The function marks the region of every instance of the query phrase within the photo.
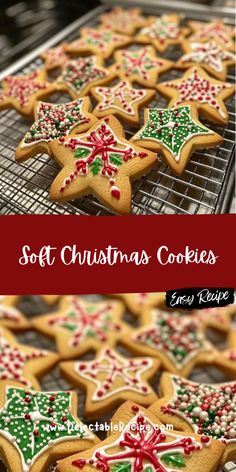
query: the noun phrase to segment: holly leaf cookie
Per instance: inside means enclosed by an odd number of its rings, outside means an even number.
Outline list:
[[[125,401],[134,399],[142,405],[147,406],[151,405],[157,398],[155,393],[148,383],[148,381],[157,371],[160,365],[159,361],[150,357],[128,358],[123,356],[111,348],[105,348],[98,353],[95,359],[91,361],[71,362],[65,362],[60,364],[62,374],[74,385],[86,390],[85,412],[88,417],[98,418],[120,404]]]
[[[55,464],[56,460],[79,451],[86,450],[98,442],[98,440],[81,422],[77,416],[77,396],[75,392],[66,392],[62,391],[54,392],[36,392],[17,387],[11,384],[5,387],[1,386],[0,393],[0,454],[4,461],[9,471],[26,472],[41,472],[47,470],[49,465]]]
[[[226,25],[219,19],[209,22],[189,21],[188,23],[193,32],[187,39],[191,42],[208,42],[209,40],[213,40],[217,39],[217,42],[224,48],[231,51],[234,51],[234,43],[233,39],[235,35],[235,27],[230,25]]]
[[[145,47],[133,50],[119,50],[114,53],[115,64],[110,67],[110,71],[115,73],[122,80],[129,80],[129,82],[136,82],[147,87],[154,87],[157,82],[159,74],[163,73],[172,68],[173,62],[156,56],[155,53],[155,49],[151,46],[145,46]]]
[[[56,472],[75,472],[79,470],[83,472],[94,472],[99,469],[108,472],[138,472],[142,471],[155,472],[198,472],[202,470],[206,472],[215,472],[224,451],[224,446],[218,442],[205,436],[173,431],[168,431],[154,414],[132,402],[128,401],[119,408],[111,420],[111,425],[116,426],[107,439],[91,449],[66,458],[58,463]]]
[[[175,67],[182,69],[188,68],[198,64],[205,70],[214,77],[221,81],[225,81],[227,74],[228,67],[229,67],[235,64],[236,56],[232,52],[228,51],[223,48],[214,40],[212,40],[206,43],[196,42],[190,42],[186,40],[182,42],[182,47],[185,53],[177,62],[175,65]]]
[[[183,172],[193,151],[196,149],[212,147],[222,144],[223,138],[219,135],[200,123],[196,106],[187,101],[184,106],[179,106],[167,109],[161,109],[155,108],[145,109],[144,116],[145,125],[131,138],[131,141],[145,148],[161,154],[174,172],[179,175]]]
[[[116,301],[91,302],[83,299],[77,296],[65,296],[60,300],[59,309],[57,312],[35,317],[33,321],[33,325],[36,329],[50,337],[55,338],[57,346],[57,350],[64,359],[77,357],[91,350],[96,352],[103,347],[105,342],[110,347],[115,346],[121,337],[125,336],[129,333],[129,329],[127,325],[121,321],[124,310],[123,304]]]
[[[131,212],[131,181],[136,180],[150,170],[158,160],[156,154],[145,150],[132,144],[125,139],[123,128],[115,117],[109,116],[95,123],[87,133],[81,135],[77,138],[68,138],[63,141],[51,143],[51,148],[54,158],[62,168],[52,185],[50,195],[53,201],[65,201],[72,200],[91,193],[104,205],[118,213],[125,214]]]
[[[125,304],[130,312],[134,315],[136,316],[140,316],[143,310],[147,308],[152,308],[150,307],[158,306],[162,304],[164,300],[164,293],[158,292],[156,293],[138,293],[116,294],[112,295],[119,298],[125,303]]]
[[[65,49],[66,43],[63,43],[53,48],[51,48],[45,51],[41,54],[41,58],[45,61],[45,66],[46,70],[50,71],[54,69],[63,67],[68,58],[67,54],[65,53]]]
[[[133,88],[128,81],[122,81],[112,87],[105,87],[99,86],[90,90],[95,99],[99,102],[92,112],[100,119],[108,114],[113,114],[127,122],[131,125],[139,125],[139,108],[150,102],[155,96],[155,90]]]
[[[10,380],[18,382],[28,387],[31,387],[40,391],[40,386],[36,378],[38,378],[45,374],[52,369],[59,359],[59,356],[55,353],[44,350],[41,350],[19,344],[11,333],[7,329],[0,328],[0,384],[4,381],[7,382]]]
[[[65,48],[66,52],[70,54],[79,54],[83,55],[90,54],[97,54],[102,55],[103,59],[108,59],[113,53],[115,49],[127,46],[132,42],[131,37],[115,33],[107,28],[102,28],[98,29],[92,28],[81,28],[80,32],[82,37],[78,39],[69,44]]]
[[[168,105],[170,108],[182,105],[190,101],[195,104],[200,114],[216,123],[223,125],[227,124],[229,117],[227,109],[224,104],[224,100],[228,99],[231,95],[235,93],[235,86],[229,83],[219,81],[212,78],[198,66],[194,66],[186,71],[182,78],[175,80],[161,83],[157,85],[158,92],[168,98],[170,101]]]
[[[184,27],[180,27],[180,17],[177,15],[163,15],[160,17],[150,17],[149,21],[149,25],[141,29],[136,36],[135,39],[137,42],[146,43],[152,43],[158,51],[162,53],[166,51],[169,46],[177,44],[181,44],[185,37],[188,33],[189,29]]]
[[[30,324],[26,317],[16,308],[16,306],[19,300],[19,296],[14,296],[0,295],[0,326],[8,328],[14,331],[18,331],[22,330],[29,329]]]
[[[130,337],[121,339],[122,344],[136,354],[139,354],[156,357],[162,362],[163,368],[171,372],[188,377],[195,365],[204,364],[211,362],[214,355],[214,348],[207,340],[205,336],[204,331],[199,320],[195,319],[191,316],[184,315],[178,312],[170,312],[157,309],[146,309],[141,316],[141,327],[134,330]]]
[[[90,107],[90,101],[88,97],[83,97],[67,103],[57,104],[42,102],[36,102],[34,110],[35,121],[18,146],[16,150],[16,160],[21,162],[40,153],[44,153],[51,155],[50,145],[52,141],[61,139],[70,134],[75,134],[86,131],[91,126],[94,121],[93,114],[89,113]]]
[[[173,424],[174,428],[183,431],[192,431],[199,434],[216,439],[226,446],[225,452],[221,462],[224,463],[236,459],[236,428],[235,421],[236,399],[236,382],[231,382],[219,384],[205,384],[194,382],[172,374],[164,373],[161,378],[161,384],[160,386],[163,397],[150,407],[150,411],[158,416],[162,422]]]
[[[33,116],[35,101],[42,98],[46,98],[54,92],[55,92],[55,86],[46,81],[46,73],[44,69],[31,72],[27,75],[15,76],[9,76],[2,80],[2,89],[0,89],[0,110],[8,108],[13,108],[21,114],[30,118]]]
[[[231,378],[234,380],[236,379],[236,331],[232,329],[229,331],[226,350],[218,352],[217,352],[213,362],[214,365],[221,370]]]
[[[147,22],[141,14],[141,8],[131,8],[125,9],[119,6],[115,6],[111,11],[102,14],[99,18],[105,28],[113,31],[119,33],[127,35],[133,35],[137,29],[143,27]]]

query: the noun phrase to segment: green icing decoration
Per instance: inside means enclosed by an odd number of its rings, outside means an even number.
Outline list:
[[[91,165],[91,169],[93,176],[98,175],[100,171],[102,166],[102,162],[101,162],[100,158],[96,158],[92,163]]]
[[[79,148],[75,151],[74,156],[76,158],[82,158],[87,157],[90,153],[89,149],[85,148],[81,148],[83,147]]]
[[[116,464],[115,464],[111,466],[111,472],[131,472],[131,464],[128,462],[121,462]]]
[[[172,465],[175,467],[182,468],[186,465],[184,457],[181,454],[177,453],[167,453],[169,454],[164,454],[162,457],[162,461],[167,465]]]
[[[56,80],[60,83],[66,83],[70,87],[77,93],[79,94],[83,88],[92,83],[107,76],[107,72],[103,68],[96,65],[96,61],[93,55],[85,58],[81,58],[69,61],[66,65],[61,76]]]

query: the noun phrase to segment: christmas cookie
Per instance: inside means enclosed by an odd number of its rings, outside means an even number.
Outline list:
[[[99,119],[109,114],[113,114],[127,122],[131,125],[139,125],[139,109],[152,100],[155,96],[155,90],[133,88],[128,81],[122,81],[112,87],[104,87],[100,86],[92,89],[91,92],[94,97],[99,103],[94,109],[93,112]]]
[[[205,437],[210,437],[218,440],[226,446],[225,453],[221,463],[236,459],[236,424],[235,420],[236,414],[236,383],[234,382],[219,384],[203,384],[190,381],[178,376],[164,373],[161,379],[161,392],[164,396],[150,407],[150,411],[158,416],[162,422],[173,424],[174,428],[184,431],[192,431]]]
[[[45,51],[41,54],[41,58],[45,61],[45,69],[49,71],[54,69],[63,67],[68,58],[67,54],[65,53],[65,49],[66,43],[63,43],[58,46],[54,48],[49,49]]]
[[[228,25],[226,25],[219,19],[209,22],[189,21],[188,23],[190,27],[193,31],[192,35],[187,38],[191,42],[208,42],[209,40],[213,40],[217,39],[219,45],[228,50],[234,51],[234,43],[233,39],[235,35],[235,27]]]
[[[122,300],[125,304],[130,312],[136,316],[139,316],[145,308],[150,308],[162,304],[165,297],[163,293],[159,292],[161,293],[137,293],[117,294],[113,295],[115,296],[122,299]]]
[[[0,326],[2,326],[13,330],[14,331],[18,331],[27,329],[30,327],[30,323],[20,311],[16,308],[19,298],[18,296],[14,296],[0,295]]]
[[[186,313],[188,314],[199,320],[204,327],[210,327],[220,331],[226,332],[230,330],[231,324],[231,317],[236,311],[235,309],[236,307],[235,305],[229,305],[225,307],[218,307],[198,310],[194,310]],[[184,309],[184,314],[186,312]]]
[[[121,337],[126,336],[129,332],[129,328],[121,320],[124,310],[123,305],[116,301],[91,302],[83,299],[77,296],[64,296],[59,303],[59,311],[46,315],[36,317],[33,321],[33,325],[36,329],[45,334],[56,339],[57,349],[63,359],[77,357],[91,350],[96,352],[104,346],[104,343],[111,347],[117,344]]]
[[[113,53],[115,49],[119,48],[124,47],[131,43],[131,37],[115,33],[109,29],[101,28],[102,29],[85,28],[81,28],[80,32],[82,37],[78,39],[69,44],[65,48],[66,52],[73,54],[83,55],[92,54],[101,54],[104,59],[108,59]]]
[[[141,316],[141,327],[133,331],[130,337],[126,338],[122,338],[121,342],[134,353],[157,357],[163,363],[163,368],[173,373],[177,373],[187,377],[195,366],[197,364],[210,363],[214,355],[214,351],[213,347],[206,339],[200,322],[192,317],[176,312],[170,312],[157,309],[146,309]]]
[[[179,432],[167,429],[153,413],[129,401],[122,405],[117,411],[111,421],[114,430],[103,442],[89,450],[76,454],[61,461],[57,465],[56,472],[75,472],[79,470],[83,472],[94,472],[99,469],[105,472],[113,472],[117,471],[124,472],[138,472],[142,471],[157,472],[198,472],[202,470],[206,472],[215,472],[221,460],[225,447],[219,442],[206,436]],[[125,425],[121,428],[120,424]]]
[[[115,6],[112,10],[101,15],[99,18],[105,28],[107,28],[115,32],[127,35],[133,35],[137,29],[142,27],[146,25],[147,21],[145,19],[141,14],[141,8],[131,8],[125,9],[119,6]]]
[[[200,123],[196,106],[190,102],[186,102],[185,106],[179,106],[167,109],[159,109],[157,108],[145,109],[144,116],[145,125],[132,137],[131,142],[153,151],[158,152],[164,157],[167,163],[175,173],[182,174],[192,153],[196,149],[212,147],[219,145],[223,142],[223,138],[219,135]]]
[[[92,361],[70,362],[65,362],[60,364],[62,374],[73,384],[86,390],[85,414],[89,417],[97,418],[107,413],[108,410],[112,409],[127,400],[135,400],[144,406],[149,406],[157,399],[155,393],[148,383],[148,381],[157,371],[160,365],[159,361],[149,357],[129,358],[123,356],[110,348],[105,348],[98,353],[96,358]]]
[[[98,439],[81,423],[77,416],[77,396],[75,392],[37,392],[14,386],[10,382],[10,385],[0,389],[0,455],[4,462],[9,472],[40,472],[48,470],[49,466],[55,464],[56,460],[89,448],[98,443]]]
[[[224,372],[225,374],[234,380],[236,379],[236,332],[235,330],[231,330],[228,335],[228,338],[227,349],[223,351],[217,353],[213,361],[214,365]]]
[[[206,43],[194,42],[190,43],[188,40],[182,42],[182,47],[185,53],[177,62],[174,66],[183,69],[188,68],[198,64],[205,70],[210,74],[218,79],[223,81],[226,79],[228,67],[229,67],[235,64],[235,56],[232,52],[228,51],[223,48],[214,40],[210,41]]]
[[[35,121],[18,146],[16,150],[16,160],[20,162],[23,161],[40,153],[45,153],[51,155],[50,144],[53,140],[59,140],[70,134],[75,134],[86,131],[91,126],[94,121],[93,116],[89,113],[90,105],[90,101],[88,97],[85,97],[74,100],[74,101],[61,104],[56,104],[41,102],[36,102],[34,111]]]
[[[180,17],[176,15],[164,15],[160,17],[151,17],[149,20],[149,25],[140,30],[135,39],[137,42],[146,43],[152,43],[158,51],[162,53],[171,45],[181,44],[184,38],[189,31],[189,29],[187,28],[180,27]]]
[[[44,350],[40,350],[24,345],[19,344],[11,333],[5,329],[0,328],[0,382],[12,380],[16,381],[26,386],[40,390],[40,385],[36,379],[44,375],[53,368],[59,358],[57,354]]]
[[[102,66],[102,61],[101,57],[95,56],[90,56],[85,58],[81,57],[77,59],[71,60],[66,62],[61,75],[56,82],[57,88],[62,91],[65,91],[69,93],[73,99],[84,96],[89,92],[91,88],[97,85],[103,85],[109,82],[114,78],[114,74]]]
[[[222,125],[228,124],[229,116],[223,101],[230,97],[235,91],[235,86],[229,83],[218,81],[211,77],[198,66],[194,66],[186,71],[183,77],[179,79],[162,83],[157,85],[158,92],[166,97],[170,100],[169,105],[170,108],[182,105],[190,101],[195,104],[200,114],[204,115],[207,119],[211,120]]]
[[[21,114],[29,118],[33,117],[35,101],[42,98],[46,98],[55,91],[55,86],[46,81],[46,74],[44,70],[38,70],[29,73],[28,75],[14,76],[9,76],[2,80],[2,89],[0,89],[0,110],[8,108],[13,108]]]
[[[149,171],[158,161],[156,154],[145,150],[132,144],[125,139],[123,128],[115,117],[110,116],[96,122],[88,132],[77,137],[66,139],[60,142],[55,141],[51,144],[51,148],[54,158],[62,168],[52,185],[50,194],[53,201],[64,201],[73,200],[87,194],[91,193],[103,204],[117,213],[125,214],[131,212],[131,181],[136,180]]]
[[[110,67],[110,71],[116,73],[121,80],[128,80],[131,82],[135,82],[146,87],[154,87],[157,82],[159,74],[163,73],[172,68],[173,63],[167,59],[160,58],[155,55],[155,49],[151,46],[145,46],[145,47],[133,50],[122,50],[116,51],[114,55],[115,63],[114,65]]]
[[[61,297],[60,295],[41,295],[42,300],[46,303],[46,304],[51,305],[55,304]]]

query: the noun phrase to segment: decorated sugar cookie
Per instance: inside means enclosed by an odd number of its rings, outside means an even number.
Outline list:
[[[114,297],[115,296],[122,299],[122,300],[125,304],[130,312],[136,316],[140,316],[144,309],[149,308],[156,306],[162,305],[162,302],[163,304],[165,298],[165,294],[160,292],[158,293],[159,292],[155,293],[136,293],[118,294],[114,294]]]
[[[157,87],[158,92],[168,98],[170,101],[168,107],[173,107],[182,105],[186,102],[190,101],[195,104],[200,113],[210,120],[223,125],[227,124],[229,118],[226,106],[224,105],[224,101],[232,95],[235,91],[235,86],[229,83],[218,81],[211,77],[198,66],[195,66],[186,71],[182,78],[175,80],[158,84]]]
[[[236,331],[232,329],[229,333],[228,336],[228,344],[226,350],[218,352],[217,352],[215,357],[213,361],[213,364],[225,373],[231,378],[234,380],[236,379]]]
[[[186,40],[182,42],[182,47],[185,53],[177,62],[174,67],[176,67],[185,69],[199,64],[200,66],[210,74],[215,77],[219,80],[225,81],[227,74],[227,68],[235,64],[236,55],[231,52],[223,48],[214,40],[205,43],[197,42],[190,42]]]
[[[145,148],[161,154],[165,159],[167,163],[176,174],[182,174],[194,149],[213,147],[219,145],[223,142],[223,138],[219,135],[200,123],[198,119],[197,107],[190,102],[186,102],[184,106],[177,106],[173,108],[163,109],[153,108],[145,109],[144,116],[145,125],[131,138],[132,142]]]
[[[115,49],[119,48],[124,47],[131,43],[131,38],[122,34],[115,33],[108,28],[95,29],[91,28],[81,28],[80,32],[82,37],[78,39],[69,44],[65,48],[66,52],[73,54],[83,55],[84,54],[101,54],[104,59],[108,59],[113,53]]]
[[[195,310],[186,313],[199,320],[204,327],[210,327],[220,331],[226,332],[230,330],[231,324],[231,318],[236,312],[236,305],[229,305],[225,307],[217,307],[205,309]]]
[[[102,23],[104,27],[121,34],[129,35],[133,35],[137,29],[142,27],[146,24],[146,20],[141,14],[141,8],[131,8],[125,9],[119,6],[114,6],[110,12],[103,13],[99,18]]]
[[[189,29],[187,28],[180,27],[180,17],[177,15],[164,15],[160,17],[151,17],[149,20],[149,25],[140,30],[135,38],[136,42],[147,43],[152,43],[158,51],[162,53],[171,45],[181,44],[184,38],[189,31]]]
[[[91,449],[67,458],[58,462],[56,472],[75,472],[79,470],[86,472],[94,472],[98,470],[108,472],[121,471],[138,472],[142,471],[157,472],[198,472],[202,470],[206,472],[215,472],[221,460],[225,448],[222,444],[204,435],[189,434],[166,429],[159,419],[154,414],[132,402],[128,401],[119,408],[111,420],[111,425],[117,426],[104,441]],[[125,424],[123,428],[119,428],[121,424]]]
[[[18,382],[28,387],[32,387],[36,389],[40,389],[40,385],[36,379],[47,373],[55,365],[59,358],[57,354],[48,351],[36,349],[25,345],[18,344],[14,336],[7,330],[3,328],[0,328],[0,383],[4,381],[7,382],[10,380]]]
[[[235,27],[225,24],[219,19],[209,22],[189,21],[188,23],[190,27],[193,31],[192,35],[187,38],[191,42],[206,42],[210,40],[216,40],[224,48],[228,50],[234,51],[234,43],[233,39],[235,35]]]
[[[131,181],[137,179],[149,171],[158,161],[156,154],[145,150],[132,144],[124,139],[124,132],[121,125],[116,118],[112,116],[108,116],[101,120],[96,122],[88,132],[77,137],[70,138],[60,142],[52,142],[51,147],[54,158],[62,168],[52,185],[50,193],[52,200],[59,201],[73,200],[87,194],[91,193],[101,202],[113,211],[123,214],[129,213],[131,209]]]
[[[214,353],[214,348],[207,340],[204,334],[200,321],[191,317],[178,312],[172,312],[156,309],[146,309],[143,313],[141,319],[141,327],[134,330],[129,338],[122,338],[121,342],[134,353],[144,355],[157,357],[162,363],[164,368],[171,372],[188,377],[196,364],[203,363],[207,364],[212,360]]]
[[[50,143],[55,140],[59,140],[70,134],[75,134],[86,131],[91,126],[94,121],[94,119],[91,113],[89,113],[90,105],[90,101],[88,97],[79,98],[71,102],[60,104],[55,104],[43,102],[36,102],[35,107],[35,121],[18,146],[16,150],[16,160],[21,162],[40,153],[47,153],[51,156]]]
[[[133,88],[128,81],[122,81],[112,87],[104,87],[100,86],[92,89],[91,92],[98,102],[98,104],[92,112],[100,119],[108,114],[113,114],[119,118],[122,119],[132,125],[139,125],[139,109],[152,100],[155,96],[155,90]]]
[[[54,392],[37,392],[15,386],[10,383],[5,388],[1,385],[0,396],[0,455],[4,462],[9,472],[39,472],[46,471],[49,466],[55,464],[56,460],[89,448],[98,442],[98,440],[93,433],[86,428],[77,417],[77,396],[75,392],[66,392],[62,391]]]
[[[66,359],[80,356],[91,350],[96,352],[104,346],[104,343],[111,347],[115,346],[119,339],[129,333],[129,329],[127,325],[121,321],[124,308],[122,304],[116,301],[91,302],[76,296],[64,296],[60,301],[59,306],[59,310],[50,314],[36,317],[33,321],[33,326],[38,330],[48,336],[55,338],[58,350],[62,358]]]
[[[16,306],[19,300],[19,296],[14,296],[0,295],[0,326],[8,328],[14,331],[18,331],[30,328],[30,324],[26,317],[18,310]]]
[[[53,48],[49,49],[45,51],[41,54],[42,59],[45,61],[45,66],[46,70],[50,71],[51,70],[62,67],[68,59],[68,57],[65,52],[65,47],[66,43],[63,43]]]
[[[72,60],[66,62],[61,75],[57,80],[56,83],[58,89],[69,93],[73,99],[77,99],[78,97],[85,96],[89,92],[91,88],[97,85],[103,85],[109,82],[114,78],[114,74],[113,74],[102,66],[102,62],[101,57],[95,56],[90,56],[86,58],[82,57]]]
[[[46,98],[55,91],[55,86],[46,81],[46,74],[43,69],[31,72],[27,75],[15,76],[9,76],[2,80],[2,89],[0,89],[0,110],[8,108],[13,108],[21,114],[31,118],[33,115],[35,101],[44,98]]]
[[[147,381],[156,373],[160,364],[158,360],[150,357],[128,358],[123,356],[111,348],[105,348],[99,352],[94,360],[90,361],[84,361],[66,362],[59,364],[63,375],[74,385],[86,389],[86,396],[85,411],[87,416],[97,418],[106,413],[111,409],[127,400],[135,400],[144,406],[149,406],[157,399],[156,395]]]
[[[225,452],[222,463],[236,459],[236,425],[235,421],[236,401],[236,382],[232,382],[220,384],[204,384],[193,382],[172,374],[164,373],[161,379],[161,391],[164,396],[150,407],[150,411],[158,416],[162,422],[173,424],[174,428],[183,431],[192,431],[198,434],[213,438],[218,440],[226,446]]]

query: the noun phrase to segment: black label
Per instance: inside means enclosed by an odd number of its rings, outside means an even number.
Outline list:
[[[166,292],[166,306],[173,309],[184,309],[188,310],[197,309],[211,308],[218,307],[223,307],[228,305],[234,303],[234,288],[186,288],[182,289],[170,290]]]

